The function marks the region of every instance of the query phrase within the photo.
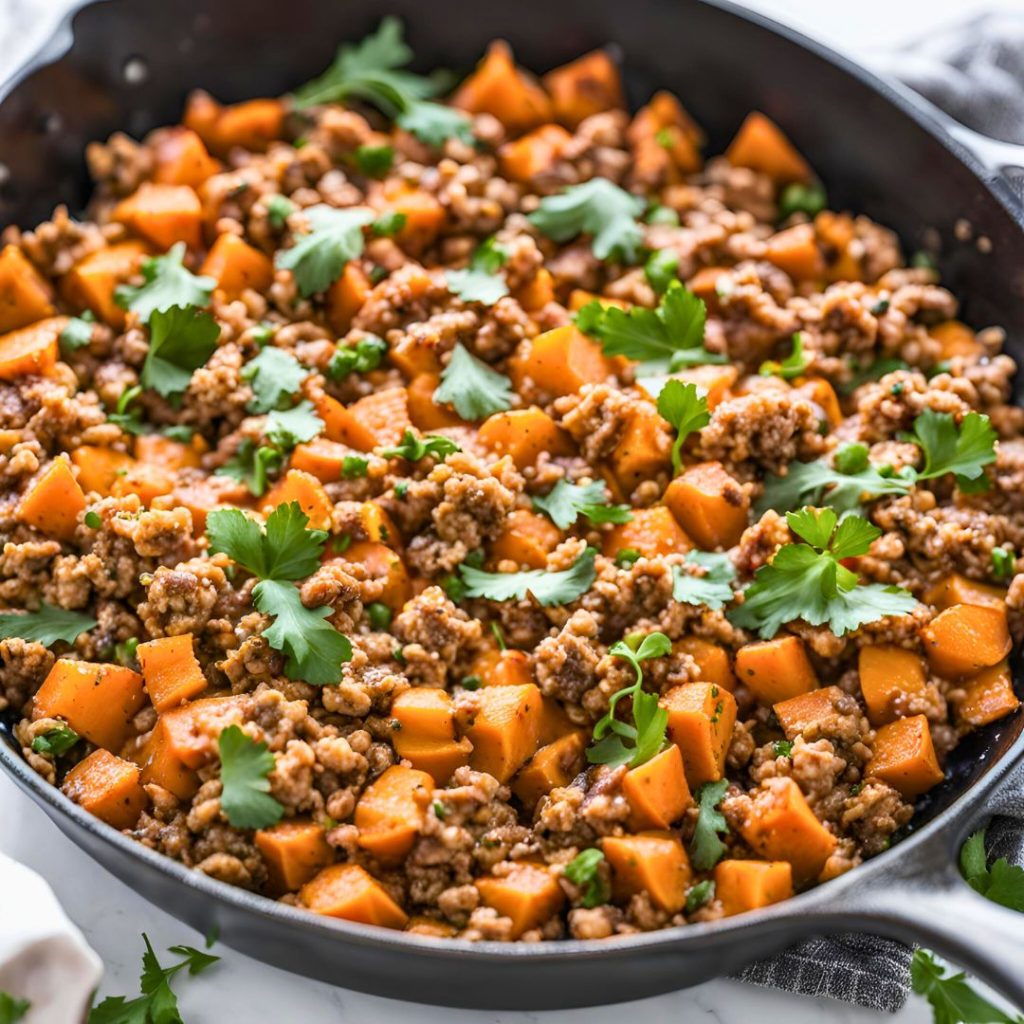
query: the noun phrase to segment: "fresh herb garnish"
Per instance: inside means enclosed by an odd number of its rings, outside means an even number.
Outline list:
[[[216,471],[216,475],[226,476],[246,485],[254,496],[259,497],[265,493],[268,483],[268,479],[279,471],[284,461],[284,453],[276,446],[258,444],[250,438],[243,438],[233,456],[220,468]]]
[[[641,552],[633,548],[623,548],[616,553],[614,561],[620,568],[628,568],[637,562],[642,556]]]
[[[512,402],[512,386],[509,378],[493,369],[470,353],[462,343],[457,342],[448,364],[442,372],[440,384],[433,394],[434,403],[452,405],[460,417],[467,420],[476,420],[510,409]]]
[[[316,414],[311,402],[304,400],[289,409],[283,410],[276,409],[270,412],[264,424],[264,433],[267,439],[280,450],[289,450],[298,444],[309,441],[320,434],[324,427],[324,422]]]
[[[634,635],[616,643],[609,648],[609,655],[627,660],[635,671],[635,681],[612,695],[605,715],[595,724],[593,732],[594,744],[587,749],[587,759],[594,764],[639,766],[654,757],[664,746],[669,713],[659,706],[659,696],[642,690],[643,677],[641,662],[669,654],[672,644],[664,633],[653,632],[644,637]],[[625,697],[630,697],[633,725],[615,718],[617,704]]]
[[[812,218],[827,207],[827,195],[823,186],[819,183],[808,184],[797,182],[792,182],[783,189],[779,199],[779,216],[781,221],[798,212],[805,213]]]
[[[790,740],[780,740],[773,743],[773,753],[776,758],[781,757],[787,758],[791,756],[793,744]]]
[[[397,116],[396,122],[399,127],[411,133],[427,145],[439,148],[448,140],[454,138],[469,146],[475,145],[472,121],[463,111],[440,103],[427,101],[416,101],[408,104],[406,109]]]
[[[937,962],[933,954],[923,949],[916,949],[911,960],[911,985],[914,992],[926,998],[932,1007],[934,1024],[1024,1024],[1024,1017],[1019,1015],[1009,1016],[978,993],[968,984],[966,975],[962,972],[949,974],[944,966]]]
[[[386,211],[374,220],[371,226],[371,232],[377,237],[392,237],[396,235],[405,227],[408,218],[406,213],[399,211]],[[371,283],[375,284],[387,277],[388,273],[383,267],[373,266],[370,275]]]
[[[600,865],[605,860],[603,852],[595,848],[589,848],[582,851],[565,867],[564,876],[581,890],[581,905],[585,908],[594,908],[607,902],[610,897],[610,886],[600,870]]]
[[[676,431],[676,436],[672,446],[671,455],[674,472],[678,474],[682,467],[681,450],[688,435],[710,423],[710,413],[708,409],[706,397],[701,395],[696,383],[671,379],[663,387],[657,399],[657,411]]]
[[[368,622],[373,630],[380,631],[387,630],[390,625],[392,617],[392,612],[388,605],[381,602],[372,602],[365,607]]]
[[[253,395],[247,406],[249,411],[257,414],[285,408],[291,404],[295,395],[309,371],[298,362],[293,355],[277,347],[267,346],[245,364],[241,371],[241,377],[250,384]]]
[[[305,608],[294,582],[317,571],[327,536],[326,531],[307,529],[308,518],[296,502],[276,508],[267,519],[265,529],[239,509],[215,509],[208,514],[207,523],[210,553],[223,552],[260,580],[253,591],[253,603],[259,611],[273,617],[273,623],[263,634],[270,646],[287,656],[286,671],[289,677],[314,685],[334,684],[341,679],[341,665],[352,657],[350,640],[325,621],[332,613],[330,607]]]
[[[734,566],[728,554],[697,551],[690,551],[684,558],[684,565],[703,570],[703,575],[687,572],[683,566],[673,565],[673,600],[692,605],[703,605],[714,610],[722,608],[734,598],[732,584],[736,574]]]
[[[729,617],[735,625],[756,630],[765,640],[774,637],[784,623],[800,618],[811,625],[827,624],[836,637],[887,616],[909,614],[918,603],[908,591],[876,584],[860,585],[856,574],[842,564],[842,560],[865,554],[882,531],[866,520],[848,515],[840,524],[835,510],[807,508],[786,515],[790,529],[807,543],[788,544],[780,548],[770,562],[757,570],[753,584],[745,591],[744,603],[730,612]]]
[[[606,485],[601,480],[581,485],[571,484],[563,477],[546,496],[533,496],[532,501],[534,509],[545,512],[559,529],[569,529],[581,514],[593,524],[608,522],[623,523],[632,520],[632,511],[628,506],[610,504]]]
[[[581,184],[569,186],[558,195],[543,197],[537,210],[527,218],[541,233],[557,242],[566,242],[583,233],[592,236],[592,249],[595,256],[603,261],[611,259],[632,264],[637,261],[644,232],[636,220],[644,211],[644,201],[602,177],[595,177]]]
[[[292,201],[283,195],[275,194],[269,198],[266,205],[267,209],[268,222],[272,228],[279,231],[284,227],[289,216],[295,211],[296,207]]]
[[[65,754],[77,744],[80,738],[78,733],[66,725],[62,725],[48,730],[34,738],[31,745],[31,749],[38,754],[49,755],[56,758]]]
[[[366,477],[368,473],[369,461],[366,457],[346,455],[343,459],[341,475],[343,479],[356,479]]]
[[[459,567],[460,580],[466,597],[483,598],[495,601],[521,600],[530,593],[541,606],[563,605],[573,601],[589,589],[596,576],[594,564],[595,554],[593,549],[587,548],[568,569],[552,572],[540,569],[511,573],[489,573],[463,562]]]
[[[222,790],[220,801],[223,812],[233,827],[259,829],[275,824],[282,818],[284,807],[269,794],[270,786],[268,775],[275,769],[276,759],[264,742],[255,742],[236,724],[222,730],[218,739],[218,748],[220,757]]]
[[[959,488],[967,494],[987,489],[989,484],[983,468],[995,461],[997,436],[988,416],[971,411],[965,414],[958,428],[952,414],[925,409],[914,421],[912,434],[907,439],[917,444],[922,450],[925,460],[924,468],[915,474],[919,480],[933,479],[953,472]]]
[[[718,781],[703,783],[696,792],[695,797],[698,807],[698,816],[689,850],[691,864],[697,871],[710,871],[726,852],[727,848],[718,835],[729,833],[729,828],[725,818],[718,808],[729,787],[729,780],[724,778]]]
[[[146,429],[143,423],[141,410],[137,407],[130,408],[143,392],[141,385],[136,385],[122,391],[115,405],[114,411],[108,414],[108,421],[114,424],[127,433],[138,436],[145,433]]]
[[[217,282],[212,277],[193,275],[183,264],[186,248],[185,242],[178,242],[165,255],[144,260],[141,266],[144,284],[138,287],[120,286],[115,293],[115,301],[123,308],[135,312],[143,323],[148,323],[154,313],[167,311],[173,307],[206,307]]]
[[[0,1024],[15,1024],[23,1018],[31,1006],[30,1000],[17,998],[5,991],[0,990]]]
[[[329,361],[327,373],[331,379],[339,380],[351,373],[366,373],[378,368],[388,350],[387,342],[375,335],[367,334],[360,338],[352,345],[339,345]]]
[[[1016,571],[1016,556],[1012,551],[1002,547],[995,547],[991,553],[992,577],[997,580],[1004,580],[1012,578]]]
[[[301,296],[305,298],[324,291],[338,279],[346,263],[361,256],[364,246],[363,228],[374,220],[374,214],[365,207],[338,209],[322,203],[303,210],[310,226],[309,232],[298,236],[292,248],[279,250],[274,263],[278,268],[291,271]]]
[[[1024,912],[1024,867],[1012,864],[1004,857],[998,858],[989,866],[985,845],[985,830],[979,830],[971,835],[961,848],[960,857],[960,868],[965,879],[973,889],[994,902],[1017,911]]]
[[[98,620],[86,615],[43,603],[37,612],[0,614],[0,639],[16,638],[50,647],[59,640],[72,645],[80,635],[96,627]]]
[[[692,914],[696,911],[710,902],[715,898],[715,882],[711,879],[705,879],[692,886],[687,894],[685,909],[686,914]]]
[[[459,445],[449,438],[439,435],[426,435],[419,438],[411,429],[406,428],[400,442],[397,446],[378,449],[376,453],[384,458],[401,458],[414,462],[428,456],[442,462],[447,455],[461,451]]]
[[[217,346],[220,328],[209,313],[200,310],[193,306],[173,306],[165,310],[154,311],[149,317],[150,343],[140,379],[143,386],[154,390],[164,397],[176,396],[188,388],[194,370],[204,365]]]
[[[811,361],[804,354],[803,333],[797,332],[792,335],[792,346],[790,355],[781,361],[769,360],[762,363],[759,369],[759,374],[763,376],[777,376],[787,381],[799,377],[805,373]]]
[[[71,318],[59,335],[59,344],[62,352],[66,354],[77,350],[88,345],[91,341],[92,333],[95,322],[95,316],[91,310],[86,310],[77,317]]]
[[[477,247],[471,257],[468,268],[459,270],[449,270],[444,273],[449,290],[457,295],[464,301],[492,305],[510,292],[504,277],[498,272],[507,260],[507,252],[496,243],[495,238],[490,238]]]
[[[645,278],[657,294],[663,294],[677,277],[679,262],[679,254],[672,249],[663,249],[651,253],[646,262],[644,268]]]
[[[382,178],[390,171],[394,160],[394,148],[389,145],[369,145],[365,144],[359,146],[355,152],[355,160],[357,169],[363,174],[375,178]]]

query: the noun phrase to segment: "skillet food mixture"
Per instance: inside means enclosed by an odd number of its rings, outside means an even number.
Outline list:
[[[893,233],[861,216],[832,212],[808,164],[767,117],[751,113],[722,157],[702,158],[703,133],[671,94],[660,92],[630,116],[611,57],[597,50],[536,80],[497,42],[461,86],[411,73],[399,23],[389,20],[296,94],[226,106],[194,93],[181,125],[89,147],[96,197],[82,222],[62,209],[31,233],[8,229],[0,260],[1,700],[31,767],[86,809],[141,843],[217,879],[326,915],[438,936],[510,940],[596,938],[720,918],[781,900],[886,849],[963,735],[1018,707],[1006,658],[1024,629],[1023,411],[1009,404],[1013,369],[1000,328],[969,329],[925,256],[906,264]]]

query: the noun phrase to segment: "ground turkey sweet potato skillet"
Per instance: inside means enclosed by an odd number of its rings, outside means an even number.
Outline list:
[[[0,204],[8,243],[0,256],[3,518],[0,762],[75,841],[152,900],[261,959],[341,984],[399,998],[464,1006],[540,1008],[614,1002],[698,982],[816,933],[858,929],[920,942],[948,954],[1022,1002],[1020,922],[960,882],[954,853],[1020,755],[1022,718],[1008,655],[1020,631],[1020,419],[1012,384],[1024,321],[1020,211],[1009,188],[886,89],[813,46],[729,8],[692,2],[521,8],[511,24],[499,12],[392,5],[407,27],[359,5],[188,5],[154,11],[116,1],[88,6],[7,88],[0,109]]]

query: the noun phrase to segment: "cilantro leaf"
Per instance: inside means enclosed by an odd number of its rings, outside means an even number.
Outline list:
[[[716,885],[713,879],[705,879],[692,886],[688,892],[684,909],[687,914],[692,914],[715,898]]]
[[[48,730],[34,738],[31,747],[34,752],[59,757],[66,753],[76,745],[80,738],[79,734],[67,726],[59,726]]]
[[[985,830],[979,830],[971,835],[961,848],[960,859],[961,873],[972,888],[992,901],[1017,911],[1024,912],[1024,867],[1010,863],[1005,857],[1000,857],[989,867],[985,847]]]
[[[92,311],[87,309],[78,317],[71,318],[59,336],[59,343],[61,351],[66,354],[77,350],[90,344],[92,336],[93,327],[95,323],[95,316]]]
[[[595,550],[587,548],[577,559],[569,569],[553,572],[540,569],[511,573],[489,573],[464,563],[459,566],[459,574],[467,597],[484,598],[495,601],[505,601],[524,598],[529,592],[542,607],[570,603],[588,590],[596,577],[596,571],[594,566]]]
[[[327,535],[325,531],[307,528],[308,518],[295,501],[278,507],[267,517],[265,529],[258,522],[238,509],[214,509],[207,516],[207,532],[210,554],[223,552],[253,575],[263,578],[294,581],[308,577],[318,569]]]
[[[564,876],[572,883],[580,888],[582,893],[581,906],[588,909],[607,903],[611,896],[610,885],[600,870],[600,865],[605,860],[603,852],[595,848],[588,848],[580,852],[564,869]]]
[[[29,1000],[16,998],[6,991],[0,990],[0,1024],[15,1024],[24,1017],[31,1005]]]
[[[238,725],[232,725],[222,731],[217,739],[220,758],[222,790],[220,801],[223,814],[233,826],[238,828],[261,829],[277,823],[283,815],[283,806],[269,794],[270,784],[267,777],[275,768],[276,760],[265,743],[253,741]]]
[[[836,637],[886,616],[908,614],[918,603],[908,591],[876,584],[860,585],[856,574],[841,564],[841,560],[865,553],[881,531],[871,523],[855,517],[846,517],[838,526],[835,510],[806,508],[801,511],[786,513],[790,529],[807,542],[782,546],[768,564],[757,570],[753,584],[746,589],[744,603],[729,613],[730,620],[736,625],[757,630],[764,639],[772,638],[786,622],[801,618],[810,625],[827,624]]]
[[[570,528],[581,514],[594,524],[606,522],[623,523],[632,520],[632,512],[628,506],[610,504],[606,486],[601,480],[582,485],[572,484],[562,477],[546,496],[534,496],[532,502],[534,509],[545,512],[556,526],[562,529]]]
[[[407,102],[405,109],[398,115],[396,122],[399,127],[409,132],[428,145],[439,148],[450,138],[456,138],[467,145],[473,146],[475,142],[471,120],[463,111],[438,103],[420,100]]]
[[[378,449],[377,454],[385,458],[402,458],[413,462],[418,461],[426,456],[430,456],[441,462],[449,454],[461,451],[460,446],[449,438],[439,435],[416,436],[411,429],[406,428],[398,446]]]
[[[779,217],[781,221],[798,212],[803,212],[812,218],[826,208],[828,200],[826,192],[823,186],[816,182],[809,184],[798,182],[792,182],[783,189],[779,199]]]
[[[589,763],[616,766],[625,764],[635,768],[654,757],[664,746],[668,717],[668,711],[660,707],[658,695],[644,692],[642,688],[643,678],[641,662],[662,656],[671,652],[671,642],[663,632],[652,632],[644,637],[632,636],[611,646],[608,651],[609,655],[627,660],[634,669],[635,682],[611,695],[607,713],[595,724],[593,732],[594,744],[586,750]],[[631,697],[632,725],[615,717],[617,704],[625,697]]]
[[[374,214],[365,207],[337,209],[325,204],[318,204],[303,211],[310,224],[310,231],[299,236],[291,248],[278,251],[275,261],[277,268],[291,271],[301,295],[305,298],[324,291],[339,277],[346,263],[362,254],[364,246],[363,228],[374,220]]]
[[[246,485],[252,494],[257,497],[263,496],[267,489],[269,477],[277,473],[283,465],[285,454],[274,445],[259,445],[250,438],[244,438],[240,443],[235,455],[216,471],[216,475],[226,476]]]
[[[674,471],[678,474],[681,470],[681,449],[688,435],[708,424],[710,420],[706,397],[701,395],[696,383],[673,379],[668,381],[662,389],[657,400],[657,411],[677,431],[671,454]]]
[[[763,376],[777,376],[785,380],[789,380],[799,377],[805,373],[811,361],[804,355],[803,340],[802,332],[795,332],[792,337],[792,346],[790,355],[781,361],[769,360],[762,363],[759,369],[759,374]]]
[[[394,147],[390,145],[372,145],[364,144],[357,147],[354,155],[357,168],[361,173],[374,178],[382,178],[390,171],[394,161]]]
[[[0,614],[0,640],[15,637],[28,641],[41,643],[48,648],[59,640],[72,645],[80,635],[96,627],[98,622],[90,616],[43,603],[38,611],[25,613],[10,613]]]
[[[388,350],[387,342],[375,335],[367,334],[351,345],[339,345],[329,361],[327,375],[336,381],[352,373],[366,373],[378,367]]]
[[[557,242],[566,242],[581,234],[592,235],[592,252],[599,259],[635,263],[643,240],[643,231],[636,219],[644,212],[644,200],[620,188],[606,178],[596,177],[578,185],[570,186],[558,195],[543,197],[537,210],[527,218],[541,233]]]
[[[1010,1017],[970,987],[963,972],[948,974],[946,968],[937,962],[933,954],[923,949],[916,949],[911,962],[911,985],[914,992],[926,998],[932,1007],[935,1024],[1021,1024],[1024,1020],[1020,1015]]]
[[[718,836],[729,832],[727,821],[718,808],[729,787],[729,782],[726,778],[713,782],[707,782],[700,786],[695,795],[698,806],[698,816],[689,850],[691,865],[699,871],[707,871],[712,869],[726,852],[727,848]]]
[[[491,306],[501,298],[509,294],[509,289],[505,280],[498,272],[507,260],[507,253],[490,237],[474,251],[467,269],[445,271],[445,277],[449,290],[467,302],[477,302]]]
[[[276,194],[271,196],[267,202],[267,210],[268,222],[272,228],[279,231],[285,226],[288,218],[296,209],[295,204],[285,196]]]
[[[657,294],[663,294],[676,279],[679,263],[679,254],[672,249],[663,249],[651,253],[646,262],[644,268],[645,278]]]
[[[692,605],[704,605],[714,610],[722,608],[734,598],[732,584],[736,574],[734,565],[727,554],[696,551],[691,551],[684,557],[684,565],[693,566],[703,571],[703,576],[687,572],[683,566],[673,566],[673,600]]]
[[[270,412],[264,426],[264,433],[268,440],[281,449],[292,449],[295,445],[311,440],[324,430],[324,422],[316,413],[311,402],[305,400],[286,410],[274,410]]]
[[[952,414],[926,409],[915,420],[913,434],[908,438],[919,446],[924,454],[925,466],[916,474],[919,480],[933,479],[953,472],[959,488],[974,490],[987,489],[987,482],[979,488],[979,483],[984,477],[984,467],[995,461],[997,436],[988,416],[971,411],[964,416],[958,428]]]
[[[123,308],[135,312],[144,323],[149,322],[154,313],[166,311],[173,307],[204,307],[208,305],[217,281],[213,277],[193,275],[183,264],[186,248],[185,242],[178,242],[165,255],[144,260],[141,266],[144,284],[138,287],[122,286],[115,291],[115,301]]]
[[[298,362],[293,355],[277,347],[267,346],[241,368],[241,377],[250,384],[254,395],[247,405],[249,411],[258,414],[289,406],[309,371]]]
[[[578,329],[600,341],[606,355],[621,355],[641,363],[640,374],[646,376],[668,373],[696,365],[725,363],[725,356],[707,351],[704,345],[706,307],[704,301],[676,281],[672,281],[656,309],[633,307],[626,310],[594,300],[580,310],[575,321]]]
[[[440,404],[451,404],[462,419],[477,420],[510,409],[512,402],[512,386],[509,378],[493,369],[470,353],[462,343],[457,342],[448,364],[441,373],[441,382],[433,395],[434,402]]]
[[[154,311],[149,318],[150,343],[140,379],[143,386],[155,390],[163,397],[179,394],[188,388],[193,371],[204,364],[216,348],[221,329],[210,315],[192,306],[172,306],[167,309]]]
[[[141,435],[145,433],[146,429],[142,421],[142,414],[139,408],[129,408],[143,392],[142,386],[137,385],[130,388],[124,389],[119,396],[113,413],[108,414],[108,422],[115,424],[125,432],[134,435]]]

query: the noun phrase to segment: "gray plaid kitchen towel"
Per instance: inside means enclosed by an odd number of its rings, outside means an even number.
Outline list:
[[[923,39],[911,46],[872,55],[873,69],[885,76],[899,79],[961,123],[978,132],[1006,142],[1024,144],[1024,17],[1011,15],[987,15]],[[773,958],[749,965],[738,976],[744,981],[813,996],[826,996],[892,1012],[900,1008],[908,995],[911,950],[900,943],[882,938],[857,935],[839,935],[811,939]],[[1014,863],[1024,864],[1024,765],[1020,766],[993,797],[988,808],[994,816],[987,832],[990,857],[1004,856]]]

